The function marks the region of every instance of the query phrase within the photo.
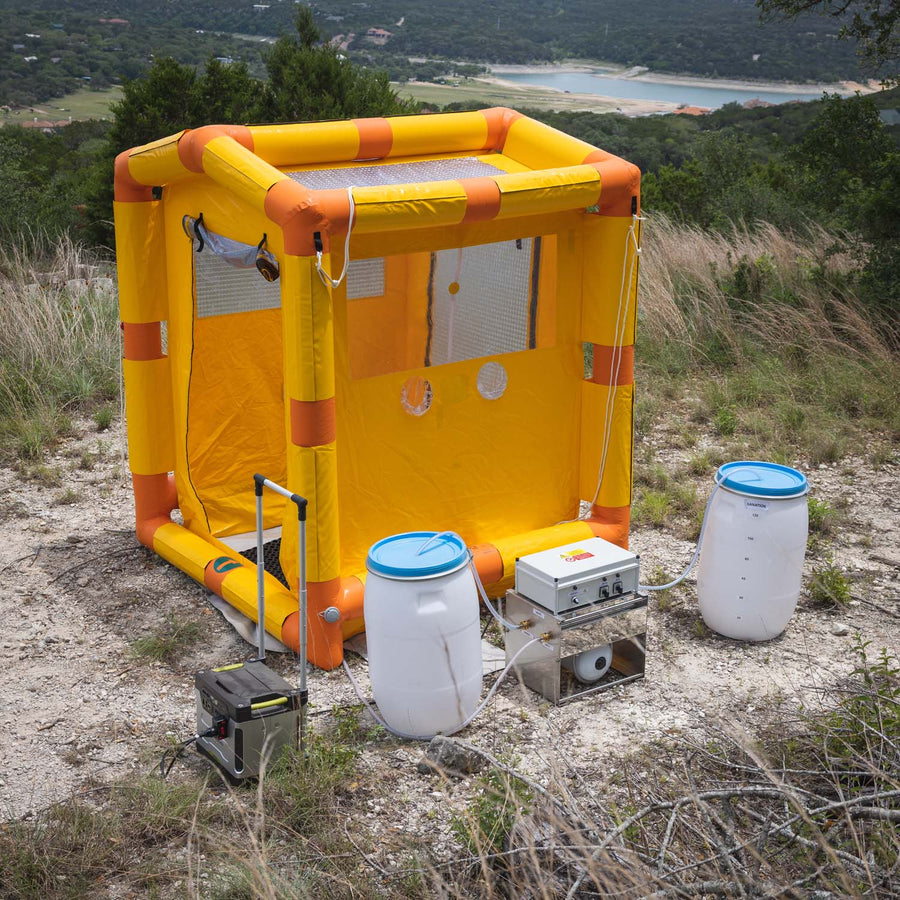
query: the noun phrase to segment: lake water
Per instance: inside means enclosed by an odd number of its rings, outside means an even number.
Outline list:
[[[777,92],[751,88],[741,89],[726,87],[689,86],[640,81],[628,78],[581,73],[548,72],[539,74],[496,73],[497,77],[513,82],[531,84],[574,93],[590,93],[612,98],[619,98],[669,102],[711,108],[717,108],[729,102],[741,103],[754,98],[778,104],[791,100],[812,100],[821,98],[821,90],[801,92]]]

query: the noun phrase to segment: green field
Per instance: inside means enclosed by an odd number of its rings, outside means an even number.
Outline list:
[[[116,86],[105,90],[92,90],[85,88],[59,98],[52,99],[28,108],[18,109],[0,116],[0,123],[22,124],[37,119],[42,121],[65,122],[69,120],[103,119],[109,117],[109,111],[112,104],[120,100],[122,96],[122,88]]]
[[[484,102],[491,105],[530,108],[557,111],[575,111],[586,110],[598,112],[613,111],[620,102],[597,96],[578,94],[568,94],[541,88],[520,88],[497,84],[479,79],[464,79],[457,85],[446,85],[414,82],[392,85],[402,97],[410,97],[421,102],[442,106],[452,103]]]

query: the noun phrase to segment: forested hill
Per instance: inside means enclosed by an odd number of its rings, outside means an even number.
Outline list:
[[[762,25],[754,0],[510,0],[457,0],[453,4],[437,0],[419,0],[413,5],[400,0],[370,0],[367,8],[353,0],[322,0],[316,7],[342,19],[341,31],[357,31],[363,22],[377,17],[375,24],[394,33],[386,46],[396,52],[500,63],[518,63],[576,57],[649,67],[656,70],[704,75],[767,79],[827,81],[856,76],[859,71],[852,46],[836,40],[834,22],[820,17],[804,17],[793,23]]]
[[[828,17],[810,16],[786,23],[761,24],[754,0],[453,0],[315,0],[311,5],[320,29],[372,64],[391,64],[401,57],[436,57],[494,63],[544,62],[573,57],[644,66],[659,71],[773,80],[830,81],[861,76],[852,43],[836,40],[838,24]],[[100,87],[142,74],[155,56],[170,55],[182,62],[199,63],[212,55],[246,61],[252,70],[260,67],[264,47],[246,37],[274,36],[292,29],[297,6],[289,0],[193,0],[184,4],[160,0],[0,0],[0,104],[33,102],[62,94],[81,84]],[[379,29],[389,33],[373,40],[369,29]]]

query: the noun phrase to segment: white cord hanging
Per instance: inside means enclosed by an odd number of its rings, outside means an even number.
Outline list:
[[[609,386],[604,415],[604,430],[601,441],[601,456],[596,489],[590,505],[596,504],[601,489],[612,431],[612,414],[614,407],[615,393],[614,389],[619,375],[623,353],[623,344],[631,300],[631,289],[636,261],[643,251],[636,235],[637,224],[645,219],[641,216],[633,213],[631,225],[625,237],[625,249],[614,333],[614,345],[610,363]],[[563,520],[556,525],[580,521],[585,516],[579,516],[572,519]],[[634,253],[628,253],[633,245]]]
[[[524,651],[539,642],[551,653],[552,649],[542,637],[535,637],[523,645],[510,659],[481,703],[464,721],[444,734],[451,735],[463,729],[475,719],[489,703],[501,683]],[[434,735],[415,735],[395,729],[388,725],[365,697],[348,664],[344,658],[343,667],[359,699],[378,724],[393,734],[404,739],[419,740],[430,740]],[[471,551],[469,551],[468,564],[481,597],[489,611],[501,626],[512,631],[519,630],[520,626],[511,623],[503,618],[491,602],[475,565]],[[433,537],[420,548],[419,554],[432,542],[443,535],[452,532],[442,532]]]
[[[347,191],[349,202],[349,209],[348,230],[345,242],[344,253],[344,262],[340,276],[336,279],[332,279],[322,266],[323,250],[316,250],[316,269],[321,280],[324,285],[333,289],[338,288],[346,276],[349,267],[350,255],[350,242],[352,230],[355,222],[355,203],[353,195],[353,186],[348,186]]]
[[[466,727],[481,713],[491,700],[505,677],[511,670],[521,654],[536,643],[543,643],[541,637],[536,637],[527,642],[514,654],[500,674],[486,696],[475,710],[461,723],[448,731],[440,733],[448,736],[457,733]],[[393,728],[384,721],[363,694],[360,686],[353,675],[345,658],[342,665],[359,699],[376,722],[392,734],[405,739],[414,740],[431,740],[435,734],[419,735],[411,734]]]
[[[642,251],[636,232],[638,222],[644,218],[633,213],[632,223],[626,235],[626,242],[614,335],[614,345],[610,363],[609,385],[604,418],[604,430],[601,446],[601,458],[596,489],[591,502],[592,507],[597,501],[601,490],[612,432],[612,416],[615,400],[615,387],[617,383],[624,350],[623,345],[631,300],[631,287],[637,258],[641,255]],[[630,245],[634,247],[634,252],[629,254]]]

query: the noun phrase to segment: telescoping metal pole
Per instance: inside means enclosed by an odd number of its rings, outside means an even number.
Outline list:
[[[265,610],[264,579],[265,570],[264,561],[263,493],[264,479],[255,481],[256,503],[257,560],[258,622],[258,659],[264,662],[266,657],[265,650],[265,638],[264,615]],[[256,480],[260,476],[254,476]]]
[[[299,731],[299,747],[303,751],[308,700],[307,677],[307,600],[306,539],[307,499],[256,473],[254,477],[257,515],[257,542],[259,659],[265,660],[264,591],[263,509],[262,495],[263,489],[267,488],[292,501],[298,507],[298,549],[299,655],[300,726]]]

